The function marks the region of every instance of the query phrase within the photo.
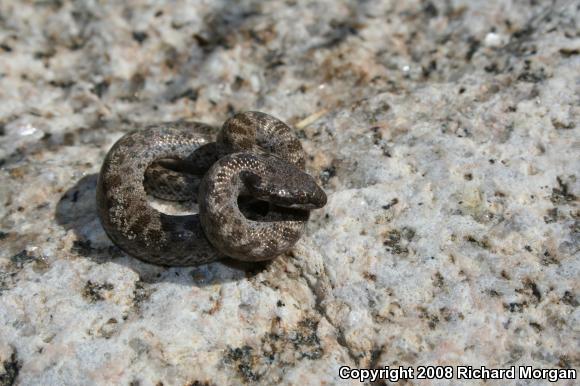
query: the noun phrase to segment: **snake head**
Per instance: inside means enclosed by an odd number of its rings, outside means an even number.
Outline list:
[[[261,176],[255,173],[248,171],[242,171],[241,177],[251,196],[257,199],[269,202],[275,205],[289,208],[309,210],[323,207],[327,201],[327,197],[324,191],[319,187],[314,178],[303,171],[289,164],[285,164],[283,168],[271,173],[267,176]]]

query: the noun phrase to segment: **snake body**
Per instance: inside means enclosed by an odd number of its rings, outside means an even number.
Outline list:
[[[106,232],[113,242],[130,255],[150,263],[168,266],[198,265],[228,256],[247,261],[255,261],[271,259],[292,247],[302,234],[310,209],[322,207],[326,202],[326,196],[315,180],[304,171],[304,154],[300,143],[289,127],[274,117],[258,112],[247,112],[236,115],[225,122],[216,142],[212,142],[210,126],[195,122],[165,123],[150,126],[128,134],[115,143],[105,158],[97,184],[97,202],[99,217]],[[147,191],[156,196],[171,200],[197,199],[201,213],[195,215],[177,216],[164,214],[151,207],[147,200]]]

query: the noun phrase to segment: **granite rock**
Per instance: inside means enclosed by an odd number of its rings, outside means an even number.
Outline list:
[[[456,365],[502,367],[528,365],[540,368],[579,368],[580,186],[580,137],[578,133],[580,65],[579,10],[574,2],[434,1],[190,1],[158,2],[138,0],[130,2],[1,1],[0,6],[0,328],[0,385],[130,384],[135,385],[312,384],[359,383],[338,378],[339,366],[378,368],[385,366]],[[306,234],[293,251],[267,264],[245,265],[229,261],[188,268],[165,268],[145,264],[124,254],[108,240],[96,216],[94,195],[97,172],[108,149],[122,134],[151,122],[194,119],[218,126],[235,111],[260,110],[277,116],[295,126],[308,155],[308,168],[329,194],[328,206],[314,213]],[[157,203],[164,210],[178,212],[192,209]]]

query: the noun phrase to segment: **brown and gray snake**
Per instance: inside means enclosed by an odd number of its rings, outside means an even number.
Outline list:
[[[272,116],[258,112],[246,112],[235,115],[224,123],[217,139],[212,142],[212,128],[199,122],[176,122],[157,124],[127,134],[117,141],[106,155],[97,183],[97,204],[99,217],[107,234],[114,243],[127,253],[149,263],[167,266],[182,266],[203,264],[226,257],[247,261],[269,260],[289,250],[302,235],[310,210],[323,207],[326,203],[326,195],[313,178],[305,172],[305,156],[300,142],[289,126]],[[170,200],[197,200],[200,214],[179,216],[161,213],[148,203],[147,194]]]

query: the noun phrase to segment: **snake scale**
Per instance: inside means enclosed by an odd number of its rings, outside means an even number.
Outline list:
[[[320,208],[326,204],[326,195],[313,178],[305,172],[305,156],[299,140],[285,123],[269,115],[259,112],[238,113],[225,122],[216,140],[212,141],[212,128],[200,122],[172,122],[153,125],[127,134],[117,141],[106,155],[97,183],[97,204],[100,221],[111,240],[128,254],[150,263],[167,266],[182,266],[204,264],[227,256],[246,261],[259,261],[271,259],[286,251],[296,243],[302,234],[311,209]],[[148,203],[147,193],[168,200],[197,200],[200,214],[179,216],[159,212]]]

